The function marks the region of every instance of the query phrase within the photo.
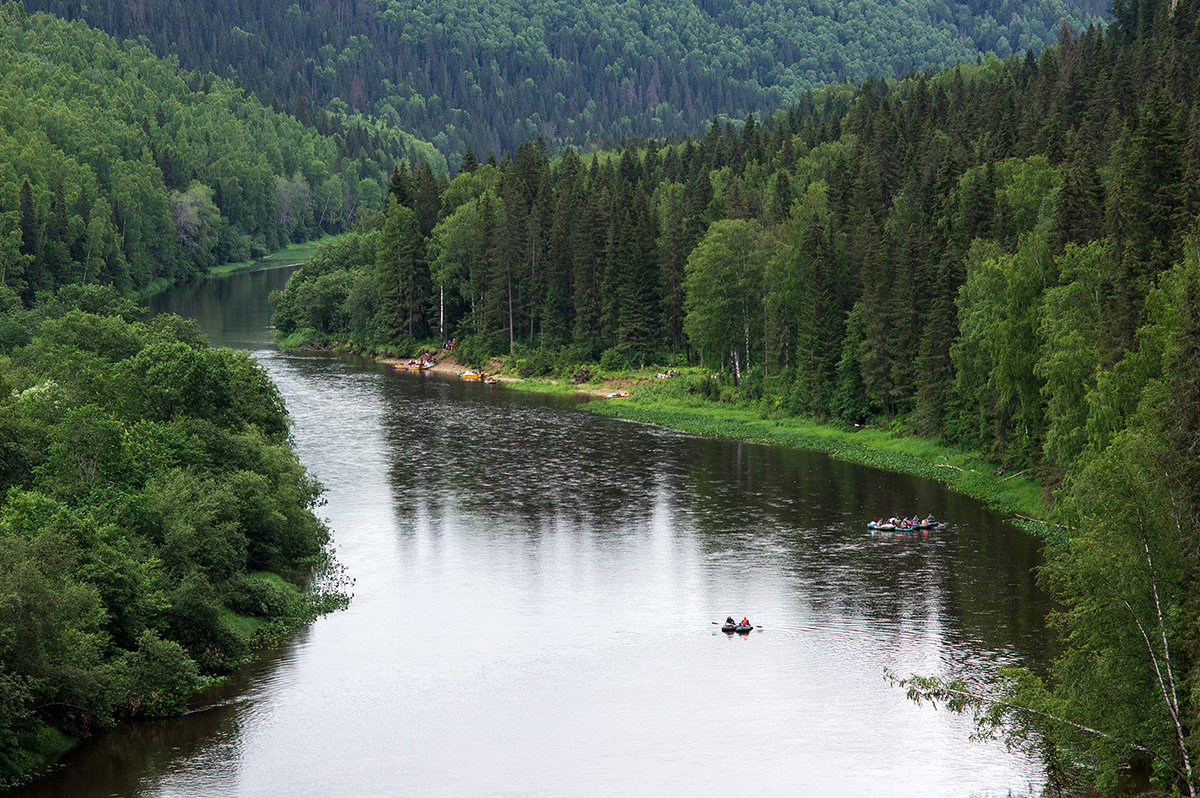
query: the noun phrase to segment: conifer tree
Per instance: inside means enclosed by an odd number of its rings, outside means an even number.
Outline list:
[[[376,240],[375,272],[380,291],[381,303],[380,314],[382,327],[391,342],[397,342],[405,336],[413,337],[419,322],[417,289],[419,283],[417,250],[420,240],[415,215],[411,209],[400,204],[394,197],[389,197],[389,204]]]
[[[687,256],[691,243],[684,216],[685,208],[681,195],[681,186],[676,185],[665,188],[667,194],[662,212],[663,220],[658,248],[660,291],[664,331],[671,351],[671,364],[676,365],[678,356],[684,347],[683,327],[685,295],[684,290],[685,267]]]
[[[411,207],[413,199],[412,179],[406,161],[401,161],[393,170],[388,187],[388,196],[395,198],[400,206]]]
[[[473,174],[478,169],[479,165],[473,148],[470,142],[468,142],[459,167],[459,173]]]

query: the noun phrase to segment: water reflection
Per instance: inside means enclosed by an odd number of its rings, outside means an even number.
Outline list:
[[[1039,766],[1000,747],[971,744],[966,720],[915,706],[883,681],[882,672],[981,675],[997,663],[1043,664],[1045,602],[1030,574],[1038,547],[972,502],[928,482],[840,463],[818,454],[692,436],[577,412],[568,400],[536,397],[343,359],[281,354],[270,348],[262,297],[277,275],[178,294],[169,306],[198,315],[215,342],[250,348],[278,382],[295,420],[294,437],[302,459],[326,485],[338,556],[357,581],[352,607],[318,622],[288,646],[263,658],[200,713],[168,722],[129,725],[73,754],[68,768],[21,795],[695,795],[998,795],[1037,791]],[[865,522],[880,515],[932,513],[947,523],[929,535],[872,534]],[[731,613],[764,626],[747,636],[722,634],[713,623]]]

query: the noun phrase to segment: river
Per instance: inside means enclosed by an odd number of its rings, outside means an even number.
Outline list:
[[[14,796],[650,796],[992,796],[1038,794],[1043,781],[1040,764],[997,743],[972,743],[970,720],[910,702],[882,673],[981,676],[1003,663],[1045,666],[1047,599],[1034,582],[1039,546],[973,501],[934,483],[835,461],[821,454],[688,435],[581,412],[573,401],[391,370],[356,358],[281,353],[273,347],[265,294],[285,281],[287,269],[235,275],[161,295],[152,307],[196,318],[214,344],[250,350],[278,383],[294,420],[293,436],[302,461],[325,484],[336,556],[355,581],[350,608],[323,618],[201,699],[195,712],[179,719],[125,724],[68,754],[63,767]],[[946,523],[928,535],[873,534],[864,524],[879,515],[932,513]],[[732,614],[763,626],[749,635],[725,635],[712,623]]]

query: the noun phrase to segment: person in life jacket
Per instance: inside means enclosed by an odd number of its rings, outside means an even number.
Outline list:
[[[746,617],[744,617],[741,622],[740,626],[750,626],[750,623]]]

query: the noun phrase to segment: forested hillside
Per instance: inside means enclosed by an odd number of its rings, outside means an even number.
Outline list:
[[[1079,30],[1107,9],[1104,0],[1009,0],[998,4],[969,0],[840,2],[685,0],[568,3],[456,0],[309,0],[296,3],[158,0],[130,3],[114,0],[26,0],[27,7],[85,21],[117,37],[139,39],[162,55],[175,54],[184,66],[234,78],[269,101],[305,120],[313,107],[367,113],[433,142],[441,152],[457,158],[469,143],[478,154],[511,152],[521,141],[542,136],[555,151],[562,142],[585,148],[630,137],[691,134],[715,114],[736,118],[797,102],[802,91],[836,82],[975,61],[979,52],[1020,53],[1052,43],[1063,20]]]
[[[994,717],[1037,729],[1058,772],[1095,781],[1107,793],[1126,764],[1147,767],[1161,783],[1192,787],[1200,704],[1193,689],[1200,674],[1200,293],[1200,2],[1118,2],[1113,27],[1066,34],[1049,50],[913,78],[822,91],[762,124],[714,125],[701,140],[626,148],[613,158],[548,157],[542,145],[526,143],[495,167],[468,162],[439,199],[418,190],[405,170],[392,175],[385,215],[306,265],[278,299],[277,327],[299,338],[414,347],[425,338],[458,336],[460,359],[507,352],[525,375],[564,370],[598,357],[603,365],[700,362],[726,376],[679,386],[682,399],[752,402],[765,414],[808,414],[833,421],[884,424],[969,447],[1059,489],[1057,513],[1070,527],[1051,548],[1046,574],[1060,601],[1063,654],[1045,681],[1024,673]]]
[[[326,134],[266,107],[229,81],[182,70],[134,44],[120,45],[102,33],[43,14],[28,15],[17,2],[0,5],[0,283],[30,302],[37,292],[74,282],[111,284],[123,291],[140,288],[157,278],[176,279],[228,260],[243,260],[322,233],[348,229],[360,210],[378,211],[391,163],[406,153],[443,169],[445,163],[430,146],[366,124],[322,117]]]

